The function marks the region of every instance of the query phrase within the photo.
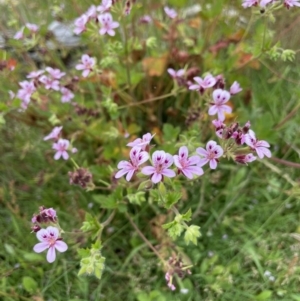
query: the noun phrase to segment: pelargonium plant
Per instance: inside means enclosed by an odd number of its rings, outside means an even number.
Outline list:
[[[43,138],[45,144],[52,140],[53,160],[74,163],[74,170],[68,173],[70,184],[79,186],[89,191],[97,189],[108,191],[105,209],[111,209],[109,216],[103,223],[92,215],[87,213],[80,231],[89,233],[93,243],[90,248],[79,250],[80,262],[79,275],[94,275],[100,279],[105,266],[105,259],[102,255],[102,230],[111,223],[117,212],[123,215],[136,227],[123,204],[127,201],[137,204],[146,200],[146,191],[150,200],[171,214],[172,219],[162,226],[173,241],[182,237],[187,246],[190,242],[196,246],[201,235],[200,225],[191,224],[192,216],[191,208],[183,213],[179,213],[183,185],[196,184],[228,161],[232,161],[236,164],[259,164],[258,160],[272,157],[269,143],[258,136],[251,127],[252,120],[245,123],[231,119],[237,97],[243,90],[238,79],[226,86],[225,75],[216,73],[217,68],[210,68],[203,73],[187,55],[185,51],[176,49],[177,25],[185,21],[177,16],[182,15],[173,8],[165,6],[160,14],[160,21],[151,15],[144,15],[137,19],[138,24],[149,27],[154,26],[165,28],[170,30],[164,38],[170,46],[177,65],[163,65],[161,75],[172,81],[169,86],[169,97],[185,93],[197,105],[201,105],[201,109],[209,128],[212,129],[210,138],[201,140],[194,132],[186,140],[183,135],[175,141],[171,152],[167,148],[167,142],[160,138],[160,128],[156,127],[156,131],[145,130],[143,137],[131,137],[126,146],[123,138],[128,136],[124,130],[122,140],[118,140],[120,131],[117,127],[125,127],[127,119],[119,118],[121,109],[139,105],[166,98],[162,95],[139,102],[134,92],[135,81],[139,74],[132,76],[131,71],[134,60],[148,50],[158,47],[156,39],[147,36],[142,47],[134,48],[137,41],[128,39],[125,23],[131,14],[134,1],[126,1],[125,8],[117,1],[103,0],[98,6],[92,5],[74,21],[72,31],[76,36],[91,37],[93,41],[101,41],[106,58],[98,59],[99,54],[86,49],[75,62],[65,71],[53,66],[40,67],[28,73],[25,79],[19,82],[16,93],[10,91],[11,99],[20,99],[20,111],[25,112],[32,107],[42,106],[44,96],[75,112],[79,115],[98,117],[98,111],[83,107],[79,103],[84,86],[88,81],[101,83],[100,104],[101,114],[117,124],[115,128],[108,126],[103,132],[104,137],[118,142],[119,152],[114,147],[111,157],[115,164],[112,168],[106,160],[100,160],[103,167],[109,165],[111,173],[107,180],[97,179],[87,168],[79,166],[74,160],[75,154],[83,151],[72,146],[77,137],[93,136],[93,126],[98,130],[96,121],[90,128],[84,128],[89,122],[88,117],[84,121],[84,125],[73,135],[68,136],[66,122],[67,118],[60,120],[54,113],[49,119],[52,123],[52,131]],[[56,251],[63,253],[69,249],[62,237],[66,234],[60,227],[55,209],[40,207],[39,212],[32,217],[32,229],[39,241],[32,249],[38,253],[47,251],[47,260],[50,264],[56,260]],[[179,255],[163,258],[144,236],[141,237],[161,261],[168,289],[176,290],[175,281],[190,274],[192,266],[185,264]],[[270,12],[283,6],[288,9],[300,6],[300,0],[273,1],[269,0],[245,0],[240,2],[243,8],[258,7]],[[39,32],[39,26],[28,22],[13,38],[17,40],[35,39]],[[110,66],[123,67],[127,82],[120,89],[115,74],[108,70]],[[149,77],[160,75],[152,60],[144,61],[143,68],[149,73]],[[122,154],[123,158],[118,162],[112,157],[116,154]],[[193,42],[193,38],[184,40],[187,46]],[[134,50],[129,58],[128,51],[129,45]],[[159,24],[165,20],[169,24],[165,27]],[[120,43],[118,39],[126,42],[126,48]],[[120,106],[120,100],[125,100],[126,105]],[[148,84],[155,90],[157,85]],[[99,182],[105,186],[99,188]],[[106,152],[102,147],[99,152]]]

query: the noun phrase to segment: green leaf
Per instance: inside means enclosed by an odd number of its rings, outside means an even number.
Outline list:
[[[163,230],[164,229],[168,229],[172,227],[176,224],[176,221],[172,221],[172,222],[165,224],[162,225]]]
[[[267,290],[263,291],[258,295],[254,298],[259,301],[264,300],[265,300],[269,299],[272,295],[272,291],[270,290]]]
[[[200,227],[198,226],[192,225],[190,226],[189,226],[185,233],[184,239],[187,245],[191,242],[195,245],[197,245],[197,240],[200,236],[201,237]]]
[[[174,192],[169,192],[166,196],[166,200],[164,205],[166,209],[169,209],[174,205],[181,199],[182,195],[180,192],[172,191]]]
[[[175,223],[172,227],[168,229],[168,233],[170,237],[174,240],[181,235],[181,234],[184,229],[184,227],[180,224],[175,222]]]
[[[165,186],[163,182],[160,182],[158,186],[158,190],[159,192],[161,197],[164,197],[166,195],[167,191]]]
[[[129,194],[126,196],[128,199],[130,203],[140,205],[144,202],[146,201],[145,192],[141,191],[137,192],[133,194]]]
[[[186,221],[190,221],[191,220],[191,216],[192,214],[191,207],[186,213],[182,215],[182,220]]]
[[[32,293],[36,292],[38,288],[38,284],[37,283],[33,278],[26,276],[25,275],[22,279],[22,284],[24,288],[28,293]]]
[[[180,132],[180,128],[178,127],[174,127],[173,125],[169,124],[164,124],[163,128],[164,140],[171,142],[172,141],[176,141],[178,136]]]

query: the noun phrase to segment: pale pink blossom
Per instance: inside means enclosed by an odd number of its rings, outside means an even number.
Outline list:
[[[100,35],[103,35],[107,33],[108,35],[113,36],[115,35],[115,33],[114,29],[118,27],[119,27],[119,23],[115,21],[113,21],[112,15],[109,13],[105,13],[103,14],[98,16],[98,19],[101,24],[102,27],[101,28],[99,31]]]
[[[83,54],[81,58],[81,63],[80,63],[75,66],[76,70],[83,70],[82,75],[83,77],[87,77],[91,71],[92,71],[96,61],[95,62],[95,58],[93,58],[86,54]]]
[[[56,250],[60,252],[65,252],[68,248],[67,244],[60,239],[62,238],[59,238],[59,230],[55,227],[50,226],[45,229],[40,229],[36,234],[37,239],[41,242],[35,245],[33,249],[36,253],[40,253],[48,249],[47,256],[47,261],[50,263],[54,262],[56,258]]]
[[[61,158],[61,157],[65,160],[67,160],[69,158],[69,154],[67,152],[68,149],[70,144],[69,140],[65,139],[60,139],[55,143],[53,144],[52,149],[56,150],[56,152],[54,156],[54,159],[57,160]]]
[[[140,24],[141,23],[144,24],[148,24],[152,22],[152,20],[151,16],[147,15],[143,16],[139,19]]]
[[[149,166],[143,167],[141,172],[146,175],[151,175],[151,179],[154,184],[158,183],[163,180],[163,176],[169,177],[171,178],[176,176],[175,172],[169,168],[173,163],[173,156],[168,153],[163,152],[165,151],[155,151],[152,156],[152,160],[153,166]]]
[[[177,12],[175,10],[168,7],[164,7],[164,12],[165,10],[166,15],[172,19],[176,18],[177,16]]]
[[[177,289],[176,288],[174,284],[172,282],[173,278],[168,271],[165,275],[165,278],[167,282],[168,287],[173,291]]]
[[[74,97],[74,95],[71,90],[68,89],[64,87],[63,86],[60,90],[61,94],[62,92],[61,102],[63,103],[70,102]]]
[[[91,5],[87,11],[86,11],[85,15],[90,19],[97,19],[97,15],[98,15],[96,6],[95,5]]]
[[[20,31],[16,32],[16,33],[13,38],[16,40],[19,40],[24,38],[24,27],[22,27]]]
[[[224,104],[227,103],[230,98],[230,94],[228,91],[220,89],[215,89],[217,90],[214,90],[212,95],[213,97],[213,102],[209,104],[211,105],[208,112],[209,115],[213,115],[218,114],[218,118],[220,121],[224,121],[225,119],[225,113],[230,113],[232,112],[232,108],[229,106]]]
[[[26,110],[30,102],[31,95],[35,92],[36,89],[34,84],[33,81],[27,81],[27,80],[19,83],[19,84],[22,88],[23,89],[19,89],[17,93],[17,97],[22,100],[21,105],[21,110]]]
[[[193,174],[200,176],[203,175],[203,170],[200,166],[196,165],[200,162],[200,157],[198,156],[194,156],[188,157],[188,149],[186,146],[182,146],[179,150],[179,154],[173,156],[175,165],[178,169],[179,172],[184,174],[187,178],[192,179],[193,179]]]
[[[244,164],[245,164],[255,161],[257,159],[254,155],[250,153],[251,154],[241,155],[236,155],[234,159],[237,163]]]
[[[87,15],[84,14],[82,15],[78,18],[76,19],[74,23],[75,27],[75,30],[74,28],[73,32],[78,35],[85,31],[86,29],[86,25],[89,19]]]
[[[61,78],[66,74],[65,72],[61,72],[61,70],[52,68],[53,67],[46,67],[45,69],[50,75],[53,79],[57,79],[57,80]]]
[[[30,101],[31,96],[36,90],[36,88],[33,82],[31,81],[23,81],[18,84],[23,88],[21,89],[19,89],[17,93],[17,97],[23,101],[27,103],[31,102]]]
[[[251,149],[255,150],[259,158],[261,159],[265,156],[269,158],[271,157],[271,153],[269,149],[268,149],[270,146],[268,142],[263,140],[257,140],[254,132],[251,128],[245,136],[245,142]]]
[[[25,24],[28,29],[33,33],[36,33],[38,30],[39,28],[40,27],[35,24],[29,23],[27,23]]]
[[[216,134],[219,138],[223,139],[223,131],[226,126],[221,120],[213,120],[212,122],[215,127],[216,133]]]
[[[189,86],[189,90],[196,90],[202,93],[204,90],[214,86],[216,84],[216,80],[214,76],[212,76],[209,72],[205,77],[203,80],[201,77],[194,77],[194,82],[195,80],[197,84],[193,84]]]
[[[130,152],[130,161],[120,161],[118,164],[118,169],[121,169],[116,173],[115,178],[119,178],[126,174],[126,181],[130,181],[132,177],[138,170],[140,165],[146,162],[149,158],[149,154],[145,151],[144,151],[139,147],[133,147]]]
[[[238,93],[242,91],[242,89],[237,81],[235,81],[231,86],[229,91],[231,95],[237,94]]]
[[[40,82],[44,84],[45,89],[49,90],[50,89],[54,89],[52,90],[58,91],[60,90],[59,81],[55,79],[52,78],[52,77],[44,75],[42,75],[39,79]]]
[[[112,0],[102,0],[101,6],[100,4],[97,8],[97,11],[101,13],[101,14],[109,10],[112,5]]]
[[[185,70],[184,69],[180,69],[177,71],[171,68],[168,68],[167,71],[173,79],[180,78],[184,76],[185,72]]]
[[[300,7],[300,0],[285,0],[284,2],[284,6],[288,9],[291,7],[295,6]]]
[[[262,7],[267,7],[265,6],[273,2],[275,0],[261,0],[259,4],[261,8]]]
[[[205,149],[201,147],[197,148],[196,151],[199,155],[203,157],[204,158],[201,158],[199,162],[199,166],[202,166],[208,163],[209,162],[211,170],[212,169],[216,169],[218,162],[218,158],[222,156],[223,154],[223,150],[221,146],[217,145],[218,144],[214,141],[209,141],[206,146],[206,149]]]
[[[36,70],[38,71],[33,71],[29,73],[26,77],[30,79],[34,79],[39,77],[40,75],[44,73],[44,70]]]
[[[247,8],[253,6],[257,6],[258,4],[258,0],[243,0],[242,6],[245,8]]]
[[[59,139],[60,134],[63,127],[64,126],[59,126],[61,127],[54,127],[50,134],[49,134],[46,136],[45,136],[43,140],[45,141],[50,139],[57,140]]]
[[[146,150],[151,141],[154,136],[149,133],[145,134],[144,134],[142,138],[138,138],[131,142],[126,145],[130,147],[134,147],[136,146],[141,147],[142,150]]]
[[[76,153],[78,152],[78,149],[74,147],[71,149],[71,152],[75,154]]]

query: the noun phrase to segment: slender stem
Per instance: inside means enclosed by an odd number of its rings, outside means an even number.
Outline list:
[[[138,234],[147,245],[155,254],[161,261],[164,264],[162,265],[166,265],[166,262],[149,241],[139,229],[130,216],[126,211],[125,215],[133,227],[137,232]]]
[[[300,164],[298,163],[293,162],[278,158],[275,157],[271,157],[270,160],[274,161],[274,162],[282,164],[288,166],[296,168],[300,168]]]
[[[107,219],[107,220],[102,223],[101,224],[103,228],[110,224],[110,223],[114,217],[116,212],[116,210],[113,210],[113,211]]]

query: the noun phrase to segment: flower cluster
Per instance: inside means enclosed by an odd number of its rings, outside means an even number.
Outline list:
[[[112,15],[108,12],[112,5],[112,0],[102,0],[102,2],[99,6],[91,5],[87,11],[74,21],[75,28],[74,29],[74,33],[78,35],[82,33],[87,30],[87,26],[88,22],[93,21],[102,26],[99,30],[99,34],[102,35],[107,34],[111,36],[115,36],[115,31],[114,29],[119,27],[119,23],[113,20]]]
[[[176,288],[173,282],[174,276],[175,275],[182,279],[187,274],[191,274],[190,267],[191,266],[184,266],[183,262],[182,262],[181,258],[177,258],[174,254],[173,256],[169,258],[168,263],[168,270],[165,275],[165,279],[167,282],[168,287],[172,290],[172,291],[176,289]]]
[[[39,214],[34,214],[31,220],[33,224],[32,228],[32,232],[36,232],[36,237],[40,242],[35,245],[33,249],[36,253],[40,253],[48,249],[47,256],[47,261],[50,263],[54,262],[56,257],[56,249],[60,252],[65,252],[68,248],[67,243],[63,242],[60,236],[60,226],[59,228],[56,212],[53,208],[46,208],[42,205],[39,209]],[[48,226],[46,229],[42,228],[43,224]]]
[[[257,159],[252,153],[239,153],[238,148],[239,147],[245,144],[249,147],[251,151],[255,151],[261,160],[264,156],[271,158],[271,153],[269,149],[270,146],[268,142],[263,140],[258,140],[253,130],[250,129],[250,124],[249,120],[243,127],[240,127],[238,123],[234,123],[227,127],[221,120],[213,120],[212,122],[215,128],[218,137],[224,140],[228,140],[227,147],[228,151],[233,150],[235,151],[234,158],[235,161],[242,164],[247,164]],[[235,145],[230,142],[233,141]]]
[[[245,8],[251,7],[254,6],[259,6],[263,8],[267,7],[266,6],[279,1],[274,0],[243,0],[242,6]],[[300,0],[283,0],[285,1],[281,1],[286,8],[288,9],[295,6],[300,7]]]
[[[54,127],[52,131],[46,136],[44,138],[45,141],[50,139],[54,140],[54,142],[52,146],[52,149],[56,150],[56,152],[53,159],[57,160],[61,158],[61,157],[65,160],[69,159],[69,156],[68,151],[72,151],[71,152],[76,154],[77,150],[76,148],[72,148],[70,144],[70,141],[66,139],[59,138],[63,127],[62,126],[58,127]]]
[[[173,164],[177,167],[177,175],[181,174],[189,179],[193,179],[194,175],[200,176],[204,173],[202,168],[205,164],[210,163],[210,167],[214,170],[217,166],[218,160],[223,154],[222,148],[214,141],[210,141],[207,145],[207,150],[200,148],[196,149],[198,155],[189,156],[189,152],[187,146],[181,146],[177,155],[172,155],[162,150],[154,151],[151,158],[152,165],[145,166],[140,169],[141,165],[147,162],[150,157],[149,151],[150,149],[150,142],[153,137],[149,132],[141,138],[139,138],[134,141],[126,145],[132,147],[130,154],[130,161],[120,161],[118,165],[119,171],[116,173],[115,178],[119,178],[126,175],[126,180],[130,181],[134,174],[139,171],[143,174],[149,176],[154,184],[161,182],[165,176],[166,177],[172,178],[176,176],[176,172],[171,168]]]
[[[47,67],[43,70],[38,70],[30,72],[26,77],[28,80],[20,82],[21,89],[18,90],[16,95],[21,101],[21,109],[26,110],[32,98],[33,93],[37,90],[37,88],[41,86],[48,90],[57,91],[61,93],[61,103],[70,102],[74,98],[74,94],[70,88],[70,82],[66,82],[63,84],[60,83],[61,79],[67,74],[58,69],[50,67]]]
[[[26,23],[25,26],[26,27],[23,27],[15,34],[13,38],[16,40],[21,40],[25,38],[26,36],[24,32],[25,29],[28,33],[29,31],[29,37],[33,35],[34,34],[36,34],[40,27],[35,24],[30,23]]]

